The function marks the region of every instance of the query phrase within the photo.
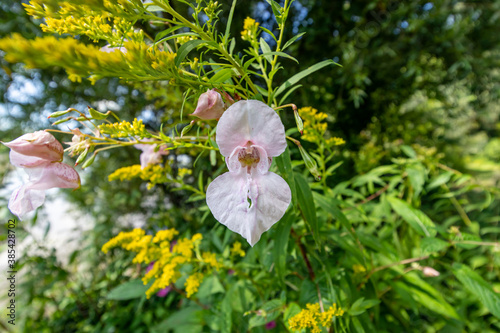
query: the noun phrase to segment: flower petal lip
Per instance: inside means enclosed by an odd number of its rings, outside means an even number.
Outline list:
[[[291,192],[287,183],[279,176],[271,171],[264,174],[255,171],[248,175],[244,167],[239,172],[227,172],[213,180],[207,188],[207,203],[215,218],[234,232],[238,233],[246,239],[251,246],[255,245],[260,239],[261,235],[282,218],[291,201]]]
[[[28,156],[32,156],[44,159],[48,161],[56,162],[57,161],[62,161],[64,150],[59,141],[50,133],[43,131],[38,131],[26,134],[12,141],[4,143],[3,144],[12,150],[20,154]]]
[[[235,103],[228,108],[221,117],[218,123],[216,141],[219,147],[221,154],[226,157],[230,156],[236,147],[243,147],[249,142],[254,145],[261,146],[266,152],[269,157],[279,156],[286,148],[286,142],[285,129],[278,114],[270,107],[261,101],[253,100],[243,100]]]

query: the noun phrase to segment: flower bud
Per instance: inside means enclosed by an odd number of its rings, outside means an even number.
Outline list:
[[[53,162],[62,161],[64,149],[58,140],[50,133],[43,131],[37,131],[35,132],[26,134],[10,142],[2,143],[13,151],[23,155],[36,157]]]
[[[315,159],[309,155],[305,149],[300,145],[298,147],[306,166],[310,172],[315,178],[316,180],[320,180],[321,179],[321,175],[319,170],[318,169],[317,163]]]
[[[220,94],[213,89],[208,91],[205,93],[201,94],[198,100],[197,107],[191,115],[199,117],[201,119],[207,120],[212,119],[216,119],[220,118],[225,110],[225,106],[222,98]]]
[[[440,273],[438,271],[431,267],[426,266],[422,268],[422,273],[423,271],[424,276],[429,277],[436,277],[440,275]]]

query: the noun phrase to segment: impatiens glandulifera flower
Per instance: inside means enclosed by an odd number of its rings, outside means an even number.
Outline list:
[[[222,115],[224,113],[225,105],[221,96],[214,88],[200,95],[195,111],[189,115],[195,116],[201,119],[207,120],[214,119],[219,119]]]
[[[233,231],[243,236],[252,247],[259,240],[262,234],[278,221],[284,214],[291,200],[291,192],[287,183],[279,176],[269,170],[273,157],[278,156],[285,151],[287,145],[284,127],[277,113],[271,108],[262,102],[254,100],[236,102],[226,110],[220,119],[217,127],[216,138],[221,154],[225,157],[229,172],[218,177],[208,186],[206,199],[208,206],[216,219]]]
[[[13,192],[8,205],[10,211],[21,219],[27,213],[37,208],[43,204],[45,197],[44,191],[54,187],[63,188],[76,188],[80,187],[80,178],[77,172],[67,164],[59,162],[63,159],[63,150],[62,146],[50,133],[42,131],[37,132],[23,135],[16,140],[3,144],[11,148],[10,157],[11,164],[25,169],[29,176],[29,181]]]
[[[3,144],[11,149],[11,154],[15,155],[20,154],[33,157],[53,162],[58,162],[62,161],[64,149],[60,143],[52,134],[44,131],[38,131],[26,134],[12,141]],[[33,163],[34,159],[24,162],[29,164]],[[18,156],[14,156],[14,159],[18,159]]]
[[[142,151],[140,158],[141,165],[142,169],[146,168],[149,164],[159,164],[162,160],[162,155],[167,155],[169,150],[166,150],[166,147],[160,147],[158,151],[155,151],[157,145],[151,144],[138,144],[133,146]]]

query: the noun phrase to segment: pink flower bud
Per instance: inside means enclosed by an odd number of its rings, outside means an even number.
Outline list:
[[[424,276],[429,277],[436,277],[440,275],[440,273],[438,271],[431,267],[426,266],[424,267],[423,267],[422,271],[424,275]]]
[[[58,162],[62,160],[64,151],[62,145],[55,138],[52,134],[44,131],[38,131],[26,134],[12,141],[3,144],[11,149],[13,152],[27,156],[35,157],[53,162]],[[26,167],[21,160],[20,162],[22,166]],[[32,164],[32,161],[28,162]],[[14,157],[18,158],[19,156]]]
[[[198,101],[196,110],[190,115],[200,117],[198,118],[206,120],[213,119],[217,119],[221,117],[225,110],[225,106],[223,101],[221,95],[213,89],[211,90],[207,90],[207,92],[200,95]]]

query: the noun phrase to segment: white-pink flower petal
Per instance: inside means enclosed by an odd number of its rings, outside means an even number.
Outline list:
[[[244,168],[238,172],[228,172],[216,178],[209,186],[207,190],[207,203],[215,218],[231,230],[238,233],[246,239],[252,247],[257,242],[263,233],[273,226],[284,214],[291,200],[291,192],[287,183],[277,174],[270,172],[263,174],[256,172],[248,174]]]
[[[35,132],[26,134],[12,141],[3,144],[11,149],[11,150],[23,155],[32,156],[54,162],[57,161],[62,161],[64,150],[59,141],[50,133],[43,131],[37,131]]]
[[[234,149],[240,146],[245,146],[249,141],[253,145],[257,145],[265,149],[269,157],[279,156],[286,148],[286,143],[285,130],[280,118],[274,110],[261,101],[253,100],[247,100],[245,101],[238,101],[228,108],[221,117],[218,123],[216,141],[222,155],[226,157],[230,156]]]
[[[25,214],[36,209],[42,205],[45,199],[45,192],[40,190],[33,190],[29,188],[29,183],[23,185],[12,193],[8,205],[9,210],[15,215],[19,217],[19,219],[23,219]]]
[[[48,161],[45,159],[34,156],[29,156],[18,153],[16,151],[12,150],[11,150],[9,155],[10,161],[11,164],[17,167],[26,168],[31,168],[40,166],[46,164]]]

